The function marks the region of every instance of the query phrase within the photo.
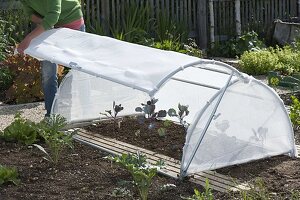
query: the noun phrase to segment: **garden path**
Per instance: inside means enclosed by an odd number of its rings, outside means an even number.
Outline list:
[[[44,104],[43,102],[39,102],[24,104],[11,105],[7,105],[3,104],[0,101],[0,130],[2,130],[6,127],[12,122],[14,121],[14,115],[18,112],[20,112],[22,117],[23,117],[32,121],[37,122],[41,121],[43,119],[45,111],[44,110]]]

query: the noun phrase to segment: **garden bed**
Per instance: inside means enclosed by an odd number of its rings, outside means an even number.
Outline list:
[[[75,150],[67,150],[63,153],[60,164],[55,166],[43,159],[39,151],[35,148],[30,148],[16,144],[0,141],[0,152],[1,164],[8,166],[15,166],[19,172],[21,181],[20,185],[5,185],[0,188],[0,199],[31,199],[45,199],[49,200],[56,199],[113,199],[138,199],[138,193],[130,182],[132,179],[129,173],[104,158],[108,154],[85,145],[75,143]],[[187,181],[180,182],[173,179],[162,176],[156,176],[150,190],[149,199],[157,200],[164,199],[169,200],[181,199],[180,196],[190,197],[194,192],[194,188],[202,189],[201,187]],[[118,198],[114,193],[115,188],[125,188],[129,191],[120,193]],[[164,188],[162,187],[167,184],[173,184],[177,187]]]
[[[110,137],[137,146],[181,160],[182,152],[182,147],[184,146],[185,138],[185,134],[184,130],[181,126],[173,124],[166,131],[166,136],[162,137],[158,135],[157,129],[162,126],[162,123],[157,123],[156,128],[149,130],[147,124],[143,125],[139,124],[134,118],[124,118],[121,124],[120,128],[115,128],[113,123],[108,121],[104,121],[100,123],[91,125],[84,129],[92,133],[96,133],[106,137]],[[293,192],[300,191],[300,159],[293,159],[287,156],[278,156],[248,163],[220,169],[216,172],[226,175],[228,175],[243,182],[253,183],[260,178],[264,183],[267,190],[272,193],[285,196],[285,195],[289,196]],[[299,136],[300,132],[299,130],[295,130],[296,144],[300,144]]]

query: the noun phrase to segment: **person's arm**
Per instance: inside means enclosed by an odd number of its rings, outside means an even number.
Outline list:
[[[32,14],[31,17],[31,22],[32,22],[38,25],[39,24],[41,24],[43,20],[42,18],[34,14]]]
[[[17,49],[18,53],[23,54],[24,54],[24,50],[28,47],[32,39],[33,39],[45,31],[45,30],[42,25],[37,25],[37,27],[25,37],[25,39],[18,45]]]
[[[32,39],[33,39],[38,36],[45,31],[50,29],[54,27],[54,26],[58,21],[61,11],[61,0],[48,0],[48,11],[46,15],[42,18],[40,23],[37,23],[38,25],[32,32],[28,34],[22,42],[18,45],[17,50],[20,54],[24,54],[24,50],[28,47]],[[37,22],[39,21],[38,16],[34,16],[34,13],[32,13],[31,16],[31,20],[35,20]]]

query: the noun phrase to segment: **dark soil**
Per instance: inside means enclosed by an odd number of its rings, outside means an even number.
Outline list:
[[[30,148],[16,144],[0,141],[0,164],[7,166],[13,166],[17,168],[19,172],[21,181],[20,185],[15,186],[10,184],[5,185],[0,187],[0,200],[34,200],[43,199],[47,200],[62,199],[68,199],[72,200],[79,199],[88,199],[86,200],[103,199],[107,200],[114,199],[138,199],[138,193],[131,183],[132,178],[128,172],[110,162],[104,158],[108,154],[85,145],[75,143],[75,148],[72,150],[66,150],[63,154],[60,162],[56,167],[41,157],[43,156],[37,148]],[[168,199],[172,200],[181,199],[180,196],[188,197],[194,193],[194,188],[202,189],[200,186],[191,183],[187,181],[180,182],[170,178],[159,176],[155,176],[150,192],[149,199],[155,200]],[[124,197],[115,197],[112,192],[117,188],[126,188],[128,191]],[[173,184],[177,187],[171,187],[168,189],[162,189],[162,185]]]
[[[106,121],[86,127],[84,128],[87,130],[94,133],[98,133],[104,136],[116,138],[117,140],[122,141],[162,154],[167,155],[176,159],[180,160],[182,155],[182,149],[184,145],[185,137],[185,131],[183,127],[172,123],[166,129],[166,136],[159,136],[158,129],[164,127],[164,124],[160,121],[150,122],[142,124],[138,123],[135,118],[126,117],[121,121],[119,123],[121,128],[119,128],[110,121]],[[154,124],[154,128],[149,128],[150,124]]]

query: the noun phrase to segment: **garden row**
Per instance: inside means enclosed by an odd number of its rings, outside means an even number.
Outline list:
[[[0,133],[0,140],[6,143],[17,143],[38,149],[43,153],[44,159],[52,163],[52,167],[57,166],[60,160],[61,155],[66,147],[73,148],[73,143],[72,136],[76,134],[76,130],[70,131],[63,131],[66,127],[66,122],[64,118],[58,115],[54,115],[49,118],[37,123],[32,122],[21,117],[20,114],[17,114],[14,121]],[[157,169],[164,166],[164,160],[159,160],[155,166],[147,164],[145,156],[137,152],[136,154],[124,154],[120,156],[114,156],[110,155],[106,159],[114,162],[118,165],[127,170],[132,177],[132,182],[138,193],[141,199],[148,199],[148,195],[153,179],[157,174]],[[141,107],[137,107],[135,111],[143,113],[135,120],[146,127],[144,131],[148,137],[159,137],[163,140],[167,140],[169,136],[177,133],[170,134],[169,129],[172,123],[168,121],[162,123],[157,120],[165,116],[176,117],[181,122],[181,126],[187,128],[188,124],[185,123],[184,119],[189,113],[188,106],[179,105],[177,110],[171,108],[167,111],[163,110],[155,111],[156,98],[146,103],[143,103]],[[223,198],[252,199],[273,199],[272,193],[267,191],[262,180],[258,179],[253,188],[248,191],[241,191],[238,193],[217,194],[217,196],[223,196]],[[5,184],[5,186],[10,183],[19,184],[20,181],[17,169],[5,166],[0,166],[0,185]],[[111,110],[106,110],[104,114],[113,121],[113,129],[108,132],[113,135],[119,135],[119,130],[118,115],[123,109],[122,105],[114,102]],[[202,191],[195,190],[195,193],[186,199],[216,199],[209,185],[209,180],[207,180],[206,188]],[[295,98],[293,98],[290,117],[296,129],[300,124],[300,102]],[[280,198],[287,197],[291,199],[298,199],[300,194],[294,191],[288,192],[281,194]],[[153,130],[157,132],[153,135]]]

